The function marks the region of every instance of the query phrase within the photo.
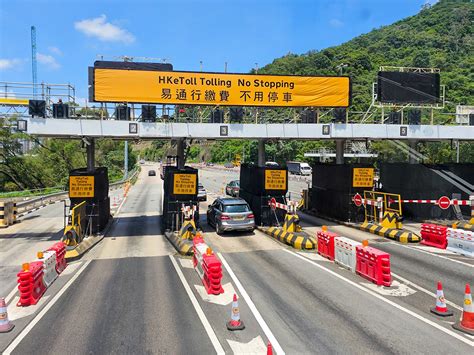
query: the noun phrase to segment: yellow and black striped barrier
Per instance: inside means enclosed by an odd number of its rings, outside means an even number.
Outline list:
[[[462,229],[470,231],[474,231],[474,224],[468,223],[464,221],[458,221],[460,222],[456,222],[452,225],[455,225],[457,229]],[[453,226],[449,226],[447,227],[451,227]]]
[[[193,247],[193,243],[192,239],[184,239],[178,234],[179,233],[166,231],[165,234],[166,237],[180,254],[184,256],[192,256],[193,252],[192,247]]]
[[[11,202],[2,202],[4,201],[0,202],[0,228],[5,228],[13,224],[14,222],[14,204]]]
[[[365,231],[397,241],[403,243],[415,243],[421,241],[421,237],[412,232],[396,229],[384,227],[379,225],[367,222],[365,222],[358,226],[359,229]]]
[[[289,232],[282,229],[284,228],[274,227],[269,227],[267,228],[260,228],[263,232],[282,242],[295,248],[295,249],[306,250],[313,250],[317,248],[317,243],[315,239],[307,234],[303,232]]]

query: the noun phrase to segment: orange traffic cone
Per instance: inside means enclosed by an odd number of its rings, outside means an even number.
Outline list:
[[[0,298],[0,333],[5,333],[11,331],[14,327],[14,325],[9,321],[8,316],[6,303],[4,298]]]
[[[267,355],[273,355],[273,350],[272,346],[270,342],[268,342],[267,347]]]
[[[238,304],[238,300],[236,294],[234,294],[233,300],[232,304],[231,319],[227,324],[227,329],[232,331],[237,330],[243,330],[245,327],[244,323],[240,319],[240,313]]]
[[[439,281],[438,280],[436,299],[436,306],[430,309],[431,312],[439,316],[445,317],[448,316],[452,316],[453,312],[449,310],[448,309],[447,307],[441,282]]]
[[[466,284],[465,293],[462,316],[460,321],[452,325],[454,329],[456,329],[471,335],[474,335],[474,306],[472,302],[472,297],[470,288],[470,284]]]

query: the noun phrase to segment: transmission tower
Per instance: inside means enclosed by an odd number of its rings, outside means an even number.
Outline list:
[[[32,60],[32,70],[33,90],[33,94],[34,98],[36,98],[37,90],[37,86],[36,88],[37,82],[37,68],[36,47],[36,30],[35,26],[31,26],[31,40]]]

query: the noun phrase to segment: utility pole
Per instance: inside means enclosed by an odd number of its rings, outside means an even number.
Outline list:
[[[33,91],[33,98],[36,99],[37,89],[36,90],[37,80],[37,66],[36,45],[36,30],[35,26],[31,26],[31,41],[32,67],[32,71]]]

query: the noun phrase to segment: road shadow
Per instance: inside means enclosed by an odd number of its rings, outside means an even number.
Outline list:
[[[122,216],[114,217],[114,223],[112,227],[113,231],[112,234],[110,230],[107,234],[106,238],[134,237],[135,236],[162,236],[161,229],[162,215],[147,216],[143,215],[144,216]]]
[[[39,215],[30,215],[23,217],[22,216],[20,220],[19,218],[19,223],[22,223],[20,222],[30,220],[41,217],[41,215],[37,214]]]
[[[40,240],[43,241],[58,241],[62,238],[63,234],[63,229],[61,229],[56,232],[36,233],[27,232],[19,233],[15,233],[11,235],[5,234],[7,235],[0,235],[0,239],[6,239],[4,240],[13,239],[33,240],[36,241]]]

